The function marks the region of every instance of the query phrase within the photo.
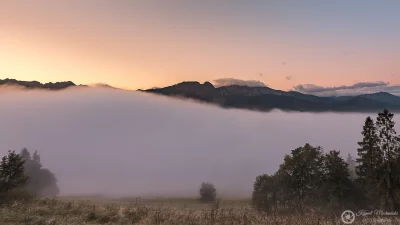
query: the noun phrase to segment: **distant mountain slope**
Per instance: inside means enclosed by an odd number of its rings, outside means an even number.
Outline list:
[[[164,88],[154,88],[143,91],[146,92],[164,95],[185,97],[205,102],[216,104],[222,107],[229,108],[242,108],[247,109],[268,111],[274,109],[279,109],[289,111],[298,111],[323,112],[327,111],[346,112],[376,112],[386,108],[393,111],[400,111],[400,97],[384,92],[354,96],[328,97],[322,97],[300,93],[301,92],[276,90],[268,87],[251,87],[234,85],[230,86],[225,86],[216,88],[209,82],[202,84],[198,82],[184,82]]]
[[[336,112],[375,112],[380,111],[386,108],[392,111],[400,112],[400,97],[385,92],[381,92],[369,94],[364,94],[356,96],[324,97],[316,96],[293,91],[287,91],[277,90],[267,87],[252,87],[235,85],[218,87],[214,87],[209,81],[202,84],[198,82],[183,82],[174,85],[162,88],[156,88],[145,90],[138,90],[145,92],[163,95],[188,98],[200,101],[218,105],[225,108],[237,108],[254,110],[269,111],[275,109],[279,109],[287,111],[316,112],[325,112],[329,111]],[[31,89],[60,90],[77,86],[72,81],[51,83],[42,83],[35,81],[20,81],[13,79],[0,80],[0,85],[15,86]],[[98,84],[94,87],[114,88],[106,84]],[[85,85],[78,85],[80,86],[89,87]]]
[[[1,80],[0,78],[0,85],[18,86],[29,89],[42,89],[55,90],[59,90],[74,86],[76,86],[73,82],[69,81],[65,82],[47,83],[43,84],[37,81],[20,81],[13,79],[7,79]]]
[[[400,105],[400,97],[396,96],[386,92],[376,92],[378,93],[369,94],[359,95],[361,96],[368,99],[375,100],[380,102],[384,102],[389,104],[393,104]]]

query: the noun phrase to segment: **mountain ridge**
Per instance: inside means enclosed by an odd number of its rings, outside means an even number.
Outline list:
[[[162,88],[156,88],[144,90],[139,90],[149,93],[171,96],[188,98],[218,105],[225,108],[236,108],[265,111],[276,109],[287,111],[314,112],[374,112],[379,111],[385,108],[395,111],[400,112],[400,97],[386,92],[380,92],[369,94],[363,94],[352,96],[345,96],[335,97],[337,96],[325,97],[317,96],[294,91],[287,91],[277,90],[267,87],[252,87],[235,85],[215,87],[209,82],[202,83],[195,81],[186,81],[174,85]]]
[[[6,79],[0,79],[0,86],[10,86],[19,87],[30,90],[31,89],[36,89],[57,90],[61,90],[66,89],[72,87],[98,87],[102,88],[119,89],[119,88],[114,87],[104,83],[99,83],[88,85],[76,85],[74,82],[70,81],[54,82],[43,83],[36,81],[22,81],[14,79],[4,78]]]
[[[5,78],[7,79],[0,79],[0,86],[4,85],[13,86],[17,86],[22,87],[28,89],[39,89],[56,90],[60,90],[65,89],[71,87],[77,86],[76,84],[71,81],[58,82],[54,83],[50,82],[46,83],[42,83],[37,81],[18,81],[20,80]]]
[[[386,108],[392,111],[400,112],[400,97],[386,92],[380,92],[350,96],[338,96],[324,97],[307,94],[295,91],[285,91],[273,89],[269,87],[254,87],[234,85],[216,87],[209,82],[202,83],[195,81],[186,81],[169,86],[136,91],[168,96],[192,99],[226,108],[233,108],[263,111],[270,111],[274,109],[279,109],[285,111],[310,112],[375,112],[380,111]],[[19,86],[28,90],[35,89],[41,89],[54,91],[66,89],[72,87],[92,87],[87,85],[77,85],[71,81],[42,83],[35,81],[21,81],[7,78],[0,81],[0,86]],[[93,87],[99,87],[114,89],[119,89],[105,84],[98,84]]]

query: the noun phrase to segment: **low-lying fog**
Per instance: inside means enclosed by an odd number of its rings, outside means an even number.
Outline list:
[[[0,99],[0,152],[3,157],[9,149],[19,151],[23,147],[39,151],[44,165],[56,174],[62,195],[91,194],[105,194],[123,196],[178,196],[197,195],[199,187],[202,181],[214,182],[220,195],[250,195],[255,177],[261,174],[275,172],[286,154],[291,150],[308,142],[313,145],[322,145],[325,150],[336,149],[341,151],[344,158],[349,153],[356,155],[357,142],[361,139],[361,129],[367,114],[344,114],[326,113],[322,114],[273,112],[263,113],[238,110],[226,110],[213,106],[141,93],[106,89],[85,89],[81,88],[56,92],[34,91],[2,91]]]

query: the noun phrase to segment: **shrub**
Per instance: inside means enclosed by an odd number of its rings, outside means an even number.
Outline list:
[[[216,199],[216,194],[217,196],[216,189],[212,183],[204,182],[201,185],[199,192],[200,194],[200,201],[207,203],[212,202],[214,202]]]

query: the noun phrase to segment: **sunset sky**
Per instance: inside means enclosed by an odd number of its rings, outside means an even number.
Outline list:
[[[301,84],[303,88],[318,86],[325,87],[351,86],[356,83],[378,82],[382,87],[395,89],[400,83],[400,1],[396,0],[338,0],[334,1],[308,0],[253,0],[249,1],[223,0],[210,1],[206,0],[147,0],[139,1],[117,0],[65,0],[61,1],[47,0],[0,0],[0,78],[13,78],[21,80],[37,80],[43,82],[50,82],[70,80],[78,84],[105,83],[118,87],[133,89],[165,86],[184,81],[210,81],[222,78],[231,78],[245,80],[258,80],[273,88],[287,90]]]

